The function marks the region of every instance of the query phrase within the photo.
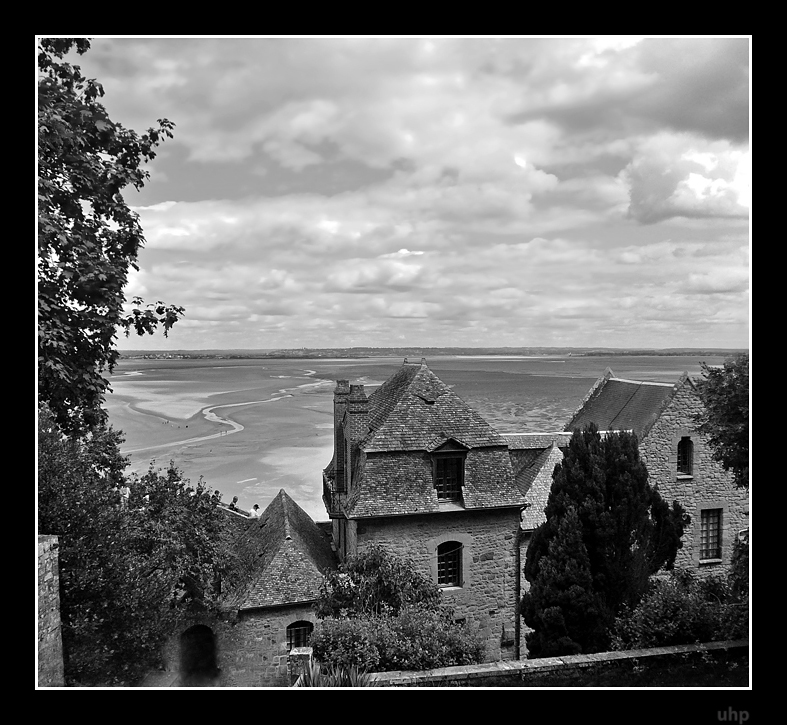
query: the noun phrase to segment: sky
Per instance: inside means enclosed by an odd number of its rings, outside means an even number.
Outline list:
[[[125,295],[184,306],[185,314],[168,336],[119,338],[119,349],[246,349],[373,346],[750,347],[750,37],[154,37],[94,37],[89,52],[73,60],[105,87],[103,102],[113,121],[142,133],[163,117],[175,123],[174,138],[165,142],[148,168],[152,178],[140,193],[129,189],[124,198],[139,214],[147,241]]]

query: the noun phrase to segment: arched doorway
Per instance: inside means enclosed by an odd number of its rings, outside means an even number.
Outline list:
[[[213,685],[219,673],[216,661],[216,652],[215,637],[212,630],[204,625],[194,625],[181,634],[180,649],[180,682],[182,686],[200,687]]]

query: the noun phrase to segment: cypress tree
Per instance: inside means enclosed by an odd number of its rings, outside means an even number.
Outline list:
[[[526,555],[525,576],[531,587],[522,599],[522,613],[526,624],[534,630],[526,636],[530,657],[603,651],[609,647],[609,633],[616,615],[625,607],[634,607],[646,591],[649,576],[661,569],[672,567],[688,517],[676,501],[670,508],[655,489],[649,486],[646,466],[640,459],[636,435],[625,432],[609,434],[602,438],[593,424],[573,434],[564,461],[555,468],[551,491],[545,511],[546,521],[534,533]]]

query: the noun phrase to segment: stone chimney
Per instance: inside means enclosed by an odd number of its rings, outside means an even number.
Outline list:
[[[338,486],[343,486],[345,479],[345,430],[343,424],[343,420],[347,406],[347,399],[350,393],[350,386],[348,380],[337,380],[337,384],[334,393],[334,451],[335,481]]]
[[[348,429],[347,434],[350,440],[355,443],[365,437],[369,430],[369,402],[362,384],[350,385],[350,391],[347,400],[348,422]]]
[[[354,446],[369,432],[369,402],[364,390],[364,386],[360,384],[350,385],[350,390],[347,400],[347,410],[345,430],[345,459],[344,463],[345,475],[345,490],[349,493],[352,480],[352,459]]]

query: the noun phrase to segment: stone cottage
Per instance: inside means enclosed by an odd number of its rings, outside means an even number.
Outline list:
[[[220,618],[193,618],[168,645],[166,655],[166,670],[174,675],[169,684],[180,686],[258,687],[289,686],[297,672],[299,655],[308,659],[309,651],[299,651],[308,646],[310,634],[316,621],[312,606],[317,597],[324,572],[338,564],[331,547],[329,531],[318,526],[282,489],[258,518],[224,508],[225,533],[245,567],[240,584],[226,595]]]
[[[626,430],[634,432],[638,437],[640,454],[648,469],[650,483],[669,504],[676,499],[691,517],[691,526],[684,532],[683,544],[675,563],[675,567],[692,567],[703,573],[718,571],[729,564],[735,540],[747,532],[749,523],[748,490],[736,488],[731,474],[715,461],[705,439],[698,433],[695,417],[703,409],[695,382],[685,373],[674,383],[637,381],[618,378],[608,368],[591,389],[565,428],[567,432],[580,429],[592,422],[601,430]]]
[[[406,360],[402,367],[368,397],[362,385],[351,385],[345,380],[338,380],[334,397],[335,446],[333,459],[324,472],[324,501],[332,523],[334,547],[340,560],[376,544],[413,560],[442,590],[445,601],[454,609],[455,617],[481,633],[486,646],[486,661],[513,659],[519,657],[517,610],[520,572],[518,538],[525,492],[517,486],[506,440],[431,371],[423,360],[414,364]]]

